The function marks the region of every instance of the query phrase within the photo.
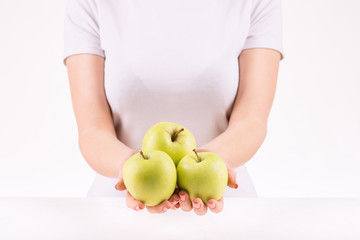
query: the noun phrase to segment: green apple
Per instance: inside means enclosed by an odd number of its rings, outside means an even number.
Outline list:
[[[204,203],[207,204],[208,200],[213,199],[218,200],[222,197],[228,183],[228,173],[226,165],[218,155],[212,152],[197,152],[194,150],[183,158],[179,163],[177,167],[177,177],[178,175],[177,183],[179,188],[188,192],[191,201],[197,197],[201,198]]]
[[[195,139],[192,133],[186,128],[180,125],[174,123],[168,122],[161,122],[156,124],[149,129],[144,136],[142,144],[142,148],[144,151],[149,150],[159,150],[167,153],[172,159],[176,166],[181,159],[195,148],[196,148],[196,144]]]
[[[125,163],[123,167],[123,178],[125,186],[131,195],[136,199],[143,202],[148,206],[155,206],[159,204],[163,201],[169,199],[175,190],[177,177],[176,168],[170,156],[163,152],[154,150],[156,151],[142,151],[130,157]]]

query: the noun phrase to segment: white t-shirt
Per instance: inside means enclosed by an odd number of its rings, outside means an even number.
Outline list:
[[[99,55],[105,58],[105,72],[104,85],[118,139],[130,147],[140,151],[143,137],[148,129],[156,123],[164,121],[173,122],[184,126],[192,132],[196,139],[197,147],[204,145],[226,130],[239,84],[238,56],[244,48],[269,48],[277,50],[282,54],[282,35],[281,0],[108,0],[68,0],[66,7],[64,39],[64,65],[67,57],[74,54],[87,53]],[[124,192],[117,191],[114,187],[118,180],[96,174],[94,182],[87,196],[123,196]],[[239,188],[235,190],[227,188],[224,196],[256,196],[256,192],[245,166],[237,167]]]

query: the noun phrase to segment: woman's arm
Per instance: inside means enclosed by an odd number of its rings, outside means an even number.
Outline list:
[[[97,172],[105,176],[120,179],[119,183],[115,186],[117,190],[125,190],[126,188],[121,176],[123,165],[128,158],[137,152],[118,140],[116,134],[112,119],[111,112],[105,93],[104,86],[104,58],[93,54],[79,54],[70,56],[66,60],[71,91],[72,102],[78,127],[79,145],[81,153],[90,166]],[[150,212],[155,213],[161,213],[166,212],[170,208],[174,209],[177,202],[177,194],[175,194],[168,200],[166,200],[157,206],[147,207]],[[141,210],[145,208],[145,204],[135,199],[127,191],[126,196],[126,203],[129,208],[136,210]]]
[[[105,95],[104,84],[104,58],[93,54],[78,54],[70,56],[66,59],[66,63],[71,92],[72,102],[78,128],[78,141],[81,153],[89,165],[98,173],[108,177],[119,178],[119,172],[123,164],[135,151],[127,146],[117,139],[113,123],[110,109]]]
[[[228,128],[221,134],[208,143],[201,147],[201,149],[208,149],[216,153],[232,168],[242,165],[251,159],[260,147],[265,138],[267,130],[267,121],[271,108],[275,93],[277,79],[280,59],[280,54],[277,50],[256,48],[243,50],[239,58],[239,85],[231,116],[230,116]]]
[[[197,149],[201,151],[210,151],[219,155],[224,161],[228,168],[228,187],[237,188],[236,177],[236,173],[232,168],[242,165],[248,161],[257,151],[265,139],[267,128],[267,122],[275,93],[279,64],[281,55],[278,51],[270,49],[263,49],[258,48],[243,50],[239,58],[239,86],[230,118],[228,128],[221,134],[206,144]],[[190,211],[194,206],[194,212],[199,215],[204,215],[207,211],[207,206],[213,212],[218,213],[223,209],[224,201],[222,197],[219,201],[212,199],[205,205],[199,197],[190,202],[188,195],[185,191],[180,191],[179,195],[180,199],[180,207],[185,211]]]

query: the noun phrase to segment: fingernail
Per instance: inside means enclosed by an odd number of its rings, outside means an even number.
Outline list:
[[[166,211],[170,209],[171,208],[167,206],[163,208],[163,211]]]
[[[198,209],[199,207],[200,209],[200,204],[197,202],[193,202],[193,207]]]
[[[216,206],[215,202],[210,202],[209,205],[210,208],[215,208],[215,204]]]
[[[175,205],[178,201],[174,199],[174,201],[173,199],[171,203],[174,205]]]
[[[238,184],[235,184],[235,189],[239,188],[238,187]]]
[[[140,210],[140,207],[138,206],[137,205],[135,209],[138,211]]]
[[[180,197],[181,201],[185,201],[186,199],[186,195],[184,194],[180,194]]]

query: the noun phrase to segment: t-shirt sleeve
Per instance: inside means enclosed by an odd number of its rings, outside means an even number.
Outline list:
[[[250,27],[248,35],[244,45],[243,49],[256,48],[268,48],[276,50],[280,52],[281,56],[281,61],[284,57],[283,53],[282,38],[282,7],[281,0],[252,0],[252,9],[250,18]]]
[[[67,57],[75,54],[86,53],[95,54],[100,56],[105,57],[104,51],[101,47],[100,36],[100,31],[98,21],[98,15],[97,6],[94,0],[67,0],[65,9],[64,32],[64,41],[63,64],[66,65],[66,61]]]

